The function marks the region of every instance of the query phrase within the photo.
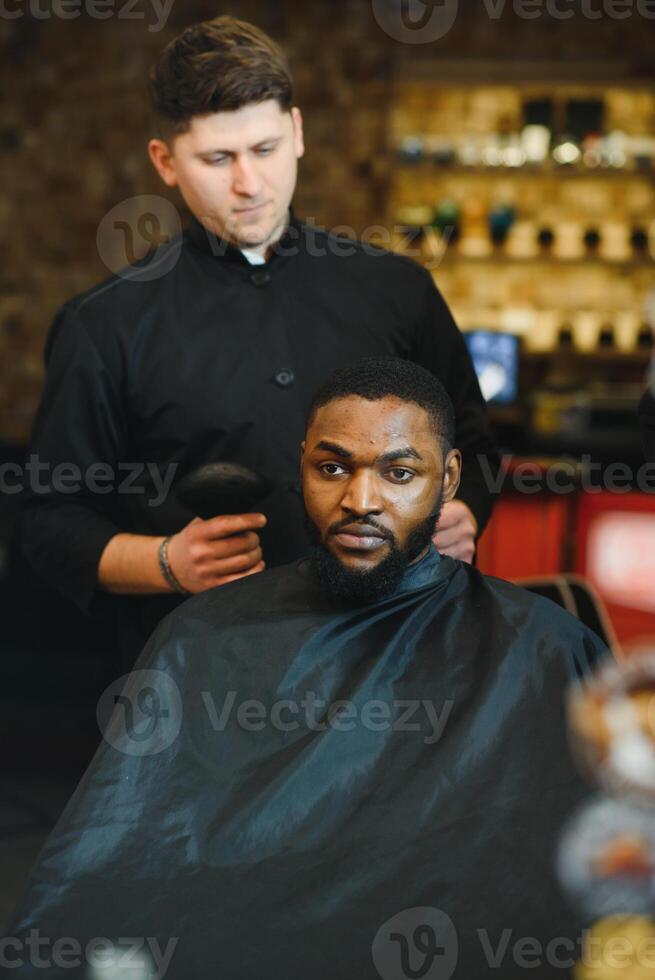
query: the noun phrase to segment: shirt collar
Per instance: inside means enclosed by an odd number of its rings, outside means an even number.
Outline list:
[[[191,220],[185,231],[186,238],[192,245],[219,261],[234,263],[248,269],[253,269],[250,264],[239,248],[207,230],[196,217],[192,216]],[[302,224],[294,213],[292,208],[289,208],[289,218],[287,227],[278,241],[272,247],[272,254],[265,264],[269,267],[293,256],[296,252],[301,238]]]
[[[403,592],[415,590],[431,583],[437,576],[442,557],[432,542],[426,554],[419,560],[409,565],[406,569],[396,591]]]

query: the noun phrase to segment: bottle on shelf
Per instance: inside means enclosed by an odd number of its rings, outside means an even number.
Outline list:
[[[601,241],[601,236],[599,230],[594,227],[590,227],[585,230],[583,237],[584,246],[587,256],[598,256],[599,248]]]
[[[555,237],[554,233],[551,227],[547,226],[543,226],[538,229],[537,238],[539,249],[542,255],[551,255],[552,253]]]
[[[647,258],[649,251],[649,237],[647,232],[640,226],[635,226],[631,229],[630,238],[630,243],[634,255],[639,258]]]
[[[606,322],[601,325],[598,335],[598,349],[614,349],[616,346],[616,342],[613,324]]]
[[[422,139],[416,135],[407,135],[402,138],[397,150],[397,157],[400,162],[406,164],[416,164],[422,162],[424,155],[424,144]]]
[[[582,156],[582,152],[580,147],[571,134],[564,134],[555,141],[552,152],[552,157],[555,163],[562,167],[569,167],[579,162]]]
[[[504,246],[516,219],[516,210],[512,205],[506,204],[497,204],[492,207],[488,215],[488,225],[490,238],[494,249],[499,250]]]
[[[453,198],[445,198],[438,202],[435,207],[431,225],[439,231],[444,242],[448,247],[456,245],[461,237],[460,210],[459,205]]]

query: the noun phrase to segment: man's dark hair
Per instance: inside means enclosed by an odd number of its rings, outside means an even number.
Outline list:
[[[396,357],[377,357],[364,359],[334,372],[324,383],[314,395],[306,416],[306,429],[310,426],[318,409],[336,399],[355,395],[368,400],[374,401],[390,396],[419,405],[428,413],[445,453],[452,448],[455,440],[455,418],[452,403],[447,392],[439,380],[430,372],[414,362]]]
[[[293,104],[293,85],[286,58],[276,43],[265,33],[253,25],[230,16],[222,16],[189,27],[166,46],[150,73],[150,92],[161,138],[170,138],[187,131],[193,117],[223,111],[233,111],[254,103],[275,99],[283,111],[289,111]]]

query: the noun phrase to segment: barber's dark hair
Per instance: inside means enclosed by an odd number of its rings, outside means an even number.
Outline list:
[[[336,371],[326,380],[314,395],[306,416],[306,429],[310,426],[318,409],[336,399],[355,395],[372,402],[390,396],[419,405],[429,415],[444,452],[452,448],[455,440],[455,417],[451,400],[442,383],[430,372],[416,363],[397,357],[377,357],[363,359]]]
[[[293,84],[286,58],[277,44],[266,34],[254,25],[230,16],[222,16],[191,26],[168,44],[150,72],[150,91],[158,129],[161,138],[169,138],[187,131],[193,117],[221,111],[236,110],[251,104],[275,99],[283,111],[289,111],[293,104]]]

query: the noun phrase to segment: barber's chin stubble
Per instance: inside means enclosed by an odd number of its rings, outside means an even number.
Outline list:
[[[439,499],[436,509],[411,532],[404,547],[399,549],[394,539],[388,539],[388,554],[379,562],[368,570],[350,569],[343,565],[337,556],[323,544],[319,530],[305,513],[305,526],[312,543],[310,558],[312,567],[322,589],[330,595],[348,605],[358,605],[386,597],[396,590],[408,565],[418,557],[429,545],[434,534],[435,526],[441,508]]]

